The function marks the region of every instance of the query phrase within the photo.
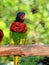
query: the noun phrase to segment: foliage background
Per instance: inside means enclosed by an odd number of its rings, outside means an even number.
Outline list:
[[[49,44],[49,0],[0,0],[0,28],[3,30],[4,34],[4,38],[2,43],[0,43],[2,45],[9,45],[10,43],[10,29],[9,31],[10,27],[10,26],[15,19],[18,12],[20,11],[24,11],[26,13],[26,17],[25,22],[27,25],[28,29],[26,39],[27,37],[26,42],[26,44],[34,43],[31,41],[34,40],[38,43],[40,43]],[[9,58],[7,57],[2,58],[0,57],[3,61],[5,60],[9,61]],[[35,13],[31,12],[35,9],[37,12]],[[33,64],[29,64],[29,60],[27,63],[28,65],[32,65]],[[14,58],[10,57],[10,61],[11,60]],[[25,65],[27,64],[23,63],[21,64]],[[38,57],[36,58],[40,58],[42,57]],[[31,58],[30,56],[29,58]],[[34,56],[33,58],[35,58]]]

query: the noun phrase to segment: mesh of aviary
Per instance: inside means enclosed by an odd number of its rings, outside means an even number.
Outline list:
[[[44,59],[40,60],[39,59],[38,65],[49,65],[49,57],[45,57]]]
[[[21,11],[25,12],[26,16],[25,20],[23,21],[26,23],[27,27],[28,28],[26,33],[25,36],[26,37],[25,40],[25,44],[34,44],[39,43],[40,44],[49,45],[49,0],[13,0],[15,1],[11,0],[0,0],[0,30],[1,28],[4,34],[4,37],[1,43],[0,44],[2,46],[6,45],[10,46],[11,45],[10,42],[12,36],[9,35],[11,35],[10,31],[10,27],[13,22],[16,18],[17,13]],[[44,56],[40,57],[42,56],[32,56],[30,57],[20,57],[20,62],[19,60],[20,65],[43,65],[41,64],[45,65],[41,62],[43,62],[45,61],[40,62],[40,60],[44,59],[46,57]],[[6,65],[6,63],[10,65],[10,62],[14,62],[14,58],[13,60],[14,56],[10,56],[8,57],[0,57],[0,65]],[[14,31],[13,39],[14,37],[15,45],[16,43],[16,35]],[[17,44],[19,41],[20,40],[17,40]],[[22,36],[23,38],[23,33]],[[47,60],[46,62],[48,62]],[[18,39],[18,36],[17,37]],[[12,42],[13,44],[13,41]]]

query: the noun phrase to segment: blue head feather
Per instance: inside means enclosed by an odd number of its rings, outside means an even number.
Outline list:
[[[21,17],[24,13],[25,16],[25,13],[24,12],[20,12],[17,14],[16,21],[23,22],[23,19],[22,21]]]

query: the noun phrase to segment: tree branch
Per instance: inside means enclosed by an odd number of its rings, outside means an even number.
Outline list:
[[[27,56],[49,56],[49,46],[45,46],[41,45],[42,46],[38,45],[18,45],[16,46],[12,45],[14,46],[11,45],[9,46],[1,46],[0,49],[0,56],[7,56],[14,55]]]

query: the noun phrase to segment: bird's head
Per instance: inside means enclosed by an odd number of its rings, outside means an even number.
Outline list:
[[[24,12],[20,12],[17,14],[16,21],[20,22],[24,22],[25,17],[25,13]]]

